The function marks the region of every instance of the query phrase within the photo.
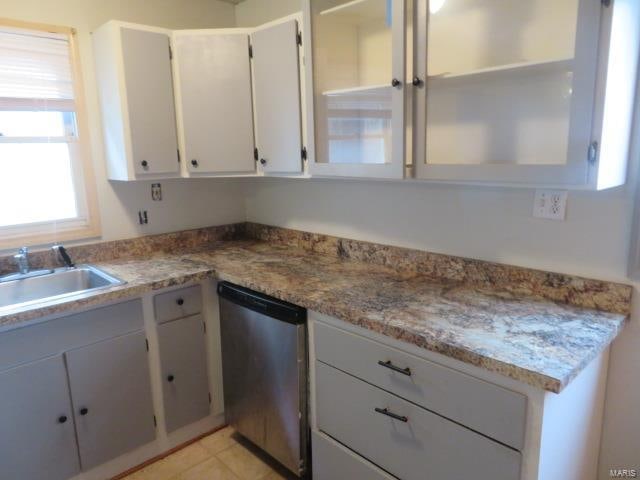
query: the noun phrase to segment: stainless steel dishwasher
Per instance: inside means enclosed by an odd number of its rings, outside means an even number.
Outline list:
[[[265,451],[295,474],[301,477],[307,475],[309,431],[307,409],[307,339],[306,310],[302,308],[226,282],[220,282],[217,289],[220,299],[220,309],[225,413],[227,421],[235,430]]]

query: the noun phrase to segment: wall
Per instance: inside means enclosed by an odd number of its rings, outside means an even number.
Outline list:
[[[559,222],[532,218],[533,190],[390,182],[266,179],[254,180],[247,190],[247,219],[251,221],[463,256],[628,283],[627,262],[631,232],[635,189],[640,153],[636,147],[629,186],[599,193],[570,192],[567,221]],[[600,479],[608,478],[608,468],[640,467],[640,416],[637,411],[640,399],[640,308],[636,304],[631,323],[613,346],[609,374],[601,459]],[[255,25],[273,19],[276,15],[254,7],[260,0],[247,0],[237,7],[238,26]],[[295,1],[269,0],[270,9],[280,15],[290,14],[300,8]]]
[[[300,10],[300,0],[245,0],[235,7],[235,11],[237,26],[244,27],[254,27],[267,22],[296,12]]]
[[[0,15],[7,18],[75,27],[77,31],[89,114],[92,156],[96,177],[104,239],[109,240],[245,220],[242,182],[218,180],[200,180],[189,182],[182,180],[163,181],[164,202],[150,202],[150,182],[127,184],[106,181],[103,144],[90,32],[108,20],[115,19],[172,28],[197,28],[234,26],[235,14],[233,5],[213,0],[125,0],[60,0],[52,1],[30,0],[0,0]],[[137,213],[138,209],[148,209],[150,224],[143,227],[137,224]]]

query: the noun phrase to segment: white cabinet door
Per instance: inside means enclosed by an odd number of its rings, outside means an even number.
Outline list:
[[[299,48],[297,40],[298,23],[295,19],[277,24],[258,28],[251,35],[253,59],[254,91],[255,95],[256,143],[262,168],[265,173],[298,173],[302,171],[302,139],[299,57]]]
[[[121,42],[131,144],[133,166],[137,175],[155,175],[178,174],[179,170],[174,96],[170,52],[169,36],[164,33],[121,27]]]
[[[65,480],[79,473],[79,466],[72,411],[68,390],[67,378],[62,356],[57,356],[18,367],[0,374],[0,479],[37,480]]]
[[[406,2],[382,0],[351,1],[347,0],[305,0],[304,5],[306,20],[312,31],[311,45],[305,44],[306,87],[314,90],[313,112],[308,111],[309,125],[314,124],[315,142],[309,165],[310,173],[315,176],[391,178],[403,178],[405,166],[405,94],[410,85],[405,85]]]
[[[249,36],[247,32],[239,33],[206,30],[202,31],[177,31],[173,33],[174,57],[174,69],[176,76],[176,90],[181,148],[188,172],[192,175],[207,174],[230,174],[255,173],[250,59],[249,54]]]
[[[75,417],[82,469],[87,470],[135,449],[154,440],[155,430],[149,371],[145,337],[143,331],[126,335],[69,351],[65,353]]]
[[[168,322],[158,326],[158,336],[160,352],[166,427],[168,432],[172,432],[181,427],[188,425],[209,415],[210,411],[204,328],[203,318],[200,314],[185,318]]]

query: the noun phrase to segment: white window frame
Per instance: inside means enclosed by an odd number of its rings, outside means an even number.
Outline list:
[[[67,143],[69,147],[73,182],[77,207],[77,216],[72,219],[49,221],[0,227],[0,250],[26,245],[36,245],[98,237],[101,233],[94,173],[90,152],[90,141],[83,81],[78,47],[76,30],[69,27],[40,24],[0,18],[0,28],[5,27],[30,31],[43,32],[67,36],[69,43],[70,60],[73,78],[74,100],[61,100],[56,110],[56,100],[43,100],[43,110],[68,111],[75,113],[75,127],[66,124],[67,135],[62,137],[0,137],[1,143],[36,143],[40,142],[55,143]],[[0,109],[14,111],[33,109],[33,100],[22,101],[18,99],[0,99]]]

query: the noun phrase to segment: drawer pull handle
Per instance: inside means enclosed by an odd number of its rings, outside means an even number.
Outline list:
[[[184,300],[183,298],[179,298],[176,300],[176,304],[179,306],[182,306],[184,304]]]
[[[402,416],[394,413],[390,411],[386,408],[383,409],[375,407],[375,412],[379,413],[383,415],[387,416],[399,421],[406,423],[408,422],[408,418],[406,416]]]
[[[411,369],[408,367],[403,369],[392,364],[392,362],[390,361],[382,362],[384,361],[378,361],[378,365],[379,365],[392,370],[396,372],[407,376],[411,376],[412,374]]]

